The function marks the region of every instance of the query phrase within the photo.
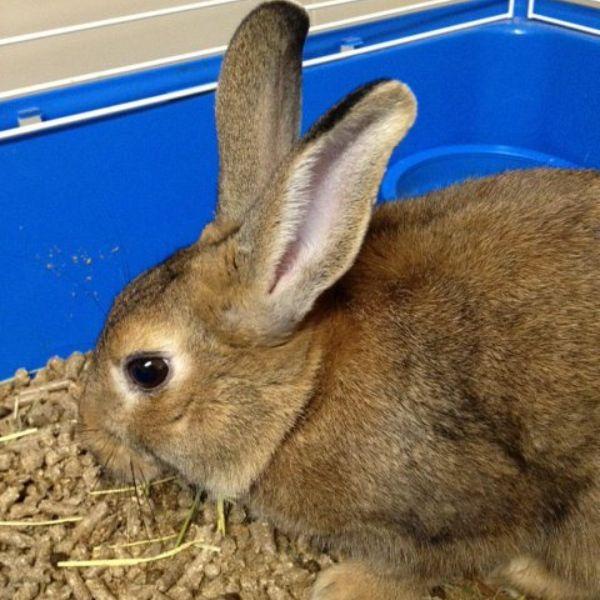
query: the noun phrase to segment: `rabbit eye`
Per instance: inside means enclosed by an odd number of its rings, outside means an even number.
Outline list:
[[[168,361],[164,358],[159,356],[138,356],[127,361],[125,369],[129,378],[134,385],[145,390],[149,390],[154,389],[161,385],[167,379],[170,369]]]

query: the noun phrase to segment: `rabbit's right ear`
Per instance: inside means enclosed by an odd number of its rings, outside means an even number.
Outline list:
[[[309,25],[307,13],[298,5],[278,0],[260,5],[245,18],[236,31],[225,55],[218,84],[216,108],[220,163],[218,221],[235,226],[241,223],[245,212],[271,178],[279,165],[289,154],[299,135],[301,107],[301,82],[302,52]]]
[[[416,100],[408,87],[397,81],[379,80],[354,91],[319,120],[280,168],[261,198],[247,215],[236,237],[235,258],[231,263],[241,286],[236,298],[228,301],[228,309],[222,319],[238,337],[270,343],[279,341],[293,330],[309,312],[319,296],[343,276],[355,261],[365,236],[381,180],[393,149],[409,130],[416,118]]]

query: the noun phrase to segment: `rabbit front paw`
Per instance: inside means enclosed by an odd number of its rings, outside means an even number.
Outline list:
[[[381,575],[365,564],[354,562],[345,562],[329,568],[319,575],[313,588],[310,600],[420,600],[426,596],[426,587],[419,584],[396,579],[389,576]]]

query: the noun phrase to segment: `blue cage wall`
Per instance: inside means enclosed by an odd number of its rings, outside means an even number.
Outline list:
[[[37,368],[52,355],[91,348],[115,294],[130,278],[169,255],[174,249],[194,241],[214,210],[218,166],[214,122],[214,86],[221,58],[210,58],[0,102],[0,286],[0,377],[9,377],[17,367]],[[380,193],[383,200],[417,194],[465,178],[503,170],[541,165],[600,168],[600,36],[600,11],[551,0],[525,4],[484,0],[435,9],[315,35],[307,42],[304,81],[304,128],[347,92],[371,79],[390,76],[409,83],[419,101],[418,122],[393,156]],[[19,117],[37,115],[42,122],[18,127]]]

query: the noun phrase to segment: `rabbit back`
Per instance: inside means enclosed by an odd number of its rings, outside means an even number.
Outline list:
[[[598,541],[600,526],[600,464],[600,173],[539,170],[520,172],[470,182],[418,199],[378,207],[355,265],[322,300],[313,314],[323,345],[323,367],[313,401],[253,491],[255,507],[285,527],[306,531],[354,552],[404,561],[409,557],[428,557],[417,567],[437,574],[496,564],[517,552],[543,552],[552,538],[572,564],[580,564],[581,577],[590,577],[593,544],[577,545],[575,531],[587,530],[588,539]],[[297,503],[294,490],[303,489],[303,503]]]

